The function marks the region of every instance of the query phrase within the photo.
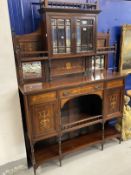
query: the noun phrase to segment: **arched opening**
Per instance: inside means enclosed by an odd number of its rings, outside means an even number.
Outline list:
[[[66,131],[72,131],[76,129],[80,129],[81,127],[88,126],[92,124],[100,123],[100,120],[102,120],[102,100],[100,96],[95,94],[90,94],[92,95],[86,95],[74,98],[68,101],[64,106],[61,111],[62,116],[61,121],[62,125],[62,129]]]

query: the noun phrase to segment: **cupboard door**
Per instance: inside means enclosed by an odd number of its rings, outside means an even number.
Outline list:
[[[70,54],[71,52],[71,20],[70,18],[66,18],[59,16],[55,17],[51,17],[50,19],[51,37],[51,49],[52,55],[63,54]]]
[[[40,104],[32,106],[32,121],[33,135],[33,139],[36,140],[37,140],[52,136],[52,135],[56,135],[57,133],[58,123],[57,125],[58,120],[57,113],[58,115],[57,106],[58,108],[57,103],[55,100],[55,102],[44,104]]]
[[[122,95],[123,97],[122,93],[122,91],[123,93],[122,88],[116,88],[114,89],[110,89],[106,91],[105,98],[105,103],[104,101],[105,107],[105,119],[110,119],[114,117],[118,117],[122,116],[123,100]]]
[[[95,40],[96,42],[96,22],[95,17],[88,17],[84,18],[80,17],[82,18],[76,18],[75,22],[76,30],[76,53],[87,52],[91,52],[95,51],[96,47]]]

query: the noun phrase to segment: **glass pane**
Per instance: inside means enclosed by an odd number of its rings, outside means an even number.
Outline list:
[[[94,70],[95,66],[95,57],[93,56],[91,57],[92,61],[92,65],[91,69]]]
[[[89,28],[88,29],[88,36],[89,40],[88,43],[88,50],[92,50],[93,48],[93,28],[91,27]]]
[[[57,25],[64,25],[65,20],[63,19],[58,19],[57,21]]]
[[[77,47],[77,52],[80,52],[81,51],[81,47]]]
[[[71,48],[66,48],[66,53],[70,53],[71,52]]]
[[[88,40],[89,40],[88,35],[87,28],[86,27],[82,27],[81,30],[81,40],[82,46],[86,46],[87,48]]]
[[[58,49],[58,53],[65,53],[65,47],[59,47]]]
[[[41,78],[42,76],[41,62],[30,62],[26,63],[22,63],[23,77],[25,79],[30,79]]]
[[[58,45],[59,53],[64,53],[65,51],[65,30],[64,26],[58,26],[57,33],[58,31]],[[61,47],[61,48],[60,49],[60,47]]]
[[[66,47],[70,47],[71,45],[71,33],[70,26],[66,26]]]
[[[56,19],[51,19],[51,25],[56,25]]]
[[[83,20],[77,20],[77,30],[76,28],[77,37],[76,37],[77,39],[77,52],[81,52],[79,51],[85,52],[91,50],[93,50],[93,28],[92,23],[93,25],[93,21],[94,20],[90,19],[85,20],[87,19]],[[79,45],[80,48],[78,48]]]
[[[66,25],[71,25],[71,24],[70,20],[66,20]]]
[[[52,26],[52,37],[53,47],[57,47],[57,33],[56,26]]]
[[[52,30],[52,42],[53,50],[53,54],[64,53],[70,53],[71,51],[71,20],[69,19],[53,19],[51,20]]]
[[[79,25],[77,25],[77,46],[81,46],[81,29]]]
[[[54,48],[53,51],[54,54],[57,54],[58,53],[58,49],[56,48]]]
[[[100,55],[102,56],[96,56],[96,69],[104,69],[104,55]]]
[[[87,20],[82,20],[81,23],[83,25],[87,25],[87,23],[88,25]]]

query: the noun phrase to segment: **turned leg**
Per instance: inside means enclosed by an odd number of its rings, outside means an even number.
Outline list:
[[[33,164],[34,175],[36,175],[36,170],[37,168],[35,159],[34,150],[34,146],[35,145],[31,144],[31,148],[32,158],[32,166]]]
[[[102,126],[102,138],[101,149],[103,152],[104,148],[104,138],[105,140],[104,135],[104,127],[105,123],[103,121]]]
[[[60,168],[62,165],[62,150],[61,146],[62,142],[61,136],[60,135],[58,141],[59,139],[59,158]]]

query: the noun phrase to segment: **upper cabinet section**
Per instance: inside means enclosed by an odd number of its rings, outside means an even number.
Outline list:
[[[97,14],[100,12],[98,8],[98,2],[97,0],[83,1],[83,3],[78,2],[77,0],[72,3],[73,2],[64,1],[66,2],[58,1],[54,1],[56,0],[51,1],[46,0],[41,4],[41,8],[40,11],[43,17],[44,22],[43,29],[45,33],[44,34],[44,38],[46,38],[46,43],[44,43],[44,45],[46,44],[46,47],[48,51],[48,56],[51,58],[62,58],[71,57],[91,55],[96,53],[96,42]]]
[[[74,56],[83,54],[88,55],[95,53],[96,49],[96,15],[78,14],[63,14],[59,13],[55,14],[49,14],[49,12],[46,16],[47,22],[47,42],[49,54],[50,57],[55,57],[53,58],[62,57]]]

